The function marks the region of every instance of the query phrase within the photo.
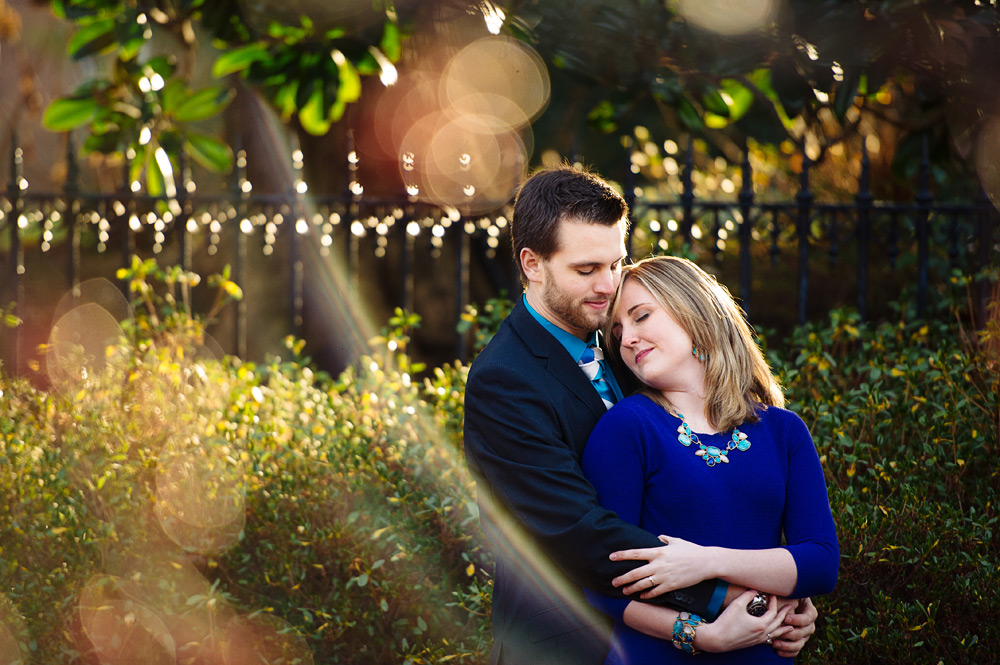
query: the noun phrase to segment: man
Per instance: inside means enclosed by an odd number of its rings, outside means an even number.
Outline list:
[[[611,595],[622,595],[610,582],[635,566],[629,562],[609,560],[611,551],[662,546],[656,536],[623,521],[600,506],[578,463],[591,430],[609,405],[623,396],[615,377],[588,348],[606,321],[619,278],[628,214],[624,200],[607,183],[592,174],[567,166],[541,171],[525,181],[517,197],[511,224],[512,246],[526,292],[471,368],[465,396],[465,452],[478,484],[481,523],[497,554],[493,596],[494,643],[490,664],[601,664],[608,653],[608,621],[589,608],[579,587],[586,586]],[[712,579],[690,588],[673,591],[647,601],[715,618],[727,596],[727,584]],[[797,653],[813,631],[816,612],[809,603],[790,620],[801,627],[775,646],[785,655]],[[588,375],[578,360],[590,367]]]

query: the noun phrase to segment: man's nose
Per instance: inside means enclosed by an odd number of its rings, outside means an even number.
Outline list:
[[[611,295],[616,291],[618,273],[612,270],[602,272],[595,286],[595,290],[599,293]]]

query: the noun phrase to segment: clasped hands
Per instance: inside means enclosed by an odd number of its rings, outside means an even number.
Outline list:
[[[614,561],[639,560],[648,562],[611,581],[626,595],[638,594],[640,598],[647,599],[718,576],[706,555],[708,548],[678,538],[660,535],[659,540],[669,546],[665,547],[624,550],[612,553],[609,558]],[[786,657],[793,657],[799,653],[814,632],[818,612],[809,598],[799,600],[771,597],[766,614],[758,618],[747,614],[745,607],[755,592],[748,591],[735,598],[714,623],[718,630],[731,633],[743,635],[742,641],[759,632],[762,637],[751,642],[719,642],[719,651],[736,649],[764,641],[764,635],[778,653]],[[756,622],[759,626],[745,626],[749,622]]]

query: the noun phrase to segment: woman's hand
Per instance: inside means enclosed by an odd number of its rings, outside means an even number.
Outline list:
[[[611,581],[615,587],[621,587],[625,595],[640,593],[640,598],[648,599],[673,590],[687,587],[716,576],[708,562],[710,558],[707,554],[711,548],[706,548],[679,538],[660,535],[659,539],[666,544],[661,547],[625,550],[612,553],[609,558],[614,561],[625,560],[643,560],[649,562]]]
[[[794,601],[781,604],[775,596],[770,597],[767,611],[760,617],[755,617],[747,613],[746,607],[757,591],[749,590],[741,595],[727,607],[715,622],[702,624],[697,628],[694,645],[698,650],[709,652],[725,652],[748,647],[763,643],[772,644],[793,630],[793,626],[783,625],[786,616],[793,608]]]

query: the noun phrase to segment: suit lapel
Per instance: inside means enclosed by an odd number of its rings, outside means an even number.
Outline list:
[[[534,319],[519,298],[509,318],[513,329],[540,362],[541,366],[568,390],[583,402],[598,416],[603,415],[607,410],[603,401],[589,380],[560,342],[547,331]]]

